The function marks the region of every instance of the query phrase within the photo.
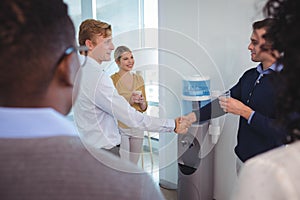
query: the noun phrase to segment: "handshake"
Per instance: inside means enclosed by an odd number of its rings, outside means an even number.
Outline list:
[[[184,116],[179,117],[175,119],[175,127],[174,132],[178,134],[183,134],[187,133],[188,129],[191,125],[193,123],[197,120],[196,117],[195,113],[193,112],[190,113]]]

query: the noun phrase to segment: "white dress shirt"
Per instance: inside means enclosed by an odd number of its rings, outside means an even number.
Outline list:
[[[51,108],[20,108],[0,107],[0,138],[39,138],[43,137],[64,136],[74,136],[78,137],[76,129],[72,123],[63,115]]]
[[[80,134],[83,141],[97,148],[104,148],[109,149],[121,143],[121,137],[118,128],[117,119],[130,127],[144,130],[162,132],[172,132],[175,127],[175,121],[170,119],[161,119],[148,116],[139,112],[132,108],[125,98],[119,95],[109,75],[105,73],[103,67],[92,58],[88,57],[87,63],[82,69],[82,76],[79,93],[76,103],[74,106],[74,118]]]
[[[244,165],[238,178],[238,183],[233,195],[232,200],[300,200],[300,175],[299,171],[300,161],[300,141],[289,145],[280,147],[250,159]]]

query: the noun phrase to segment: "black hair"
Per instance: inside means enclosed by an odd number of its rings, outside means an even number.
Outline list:
[[[274,37],[272,37],[269,33],[270,29],[277,23],[277,20],[273,18],[265,18],[265,19],[258,21],[254,22],[252,25],[253,30],[262,29],[262,28],[266,30],[266,32],[263,36],[266,42],[261,48],[266,51],[275,49],[274,48]]]
[[[0,77],[0,102],[3,95],[13,97],[14,93],[22,92],[28,96],[33,95],[42,94],[45,90],[53,77],[53,70],[57,61],[67,47],[75,44],[75,30],[72,22],[68,14],[68,9],[66,4],[61,0],[1,0],[0,3]]]
[[[287,127],[289,134],[290,142],[300,138],[300,86],[300,37],[300,28],[299,24],[300,18],[300,0],[268,0],[264,8],[264,14],[279,21],[273,26],[272,26],[268,34],[269,36],[274,38],[274,48],[278,50],[283,55],[282,62],[284,66],[284,69],[282,73],[281,79],[282,86],[278,98],[278,107],[280,122]]]

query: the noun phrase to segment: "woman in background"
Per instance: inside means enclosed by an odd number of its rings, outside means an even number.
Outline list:
[[[144,81],[142,77],[138,74],[131,72],[135,62],[133,55],[131,51],[128,47],[124,46],[120,46],[116,48],[114,55],[115,61],[119,68],[119,71],[112,75],[111,77],[116,88],[119,94],[125,98],[130,104],[133,107],[140,112],[145,112],[147,108],[146,96],[145,91]],[[142,150],[144,131],[139,130],[131,128],[119,121],[119,127],[121,136],[120,155],[122,159],[126,159],[136,164],[138,161]]]
[[[287,199],[288,200],[296,200],[300,199],[300,175],[299,171],[300,167],[300,136],[300,59],[300,28],[299,24],[300,18],[300,0],[268,0],[265,9],[265,13],[269,16],[278,19],[278,23],[273,27],[265,37],[273,37],[275,42],[273,43],[274,48],[281,52],[284,68],[281,79],[282,89],[279,94],[277,103],[281,125],[285,127],[289,135],[287,139],[289,144],[260,155],[249,160],[245,165],[241,171],[238,182],[238,187],[234,194],[233,199],[239,199],[248,200],[252,199],[277,200]]]

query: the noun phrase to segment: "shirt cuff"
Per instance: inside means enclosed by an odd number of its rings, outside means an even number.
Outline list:
[[[176,127],[176,123],[174,119],[169,119],[168,122],[168,126],[172,128],[170,129],[174,129],[171,131],[174,131]]]
[[[248,124],[250,125],[252,119],[254,114],[255,114],[255,111],[252,111],[248,120]]]

